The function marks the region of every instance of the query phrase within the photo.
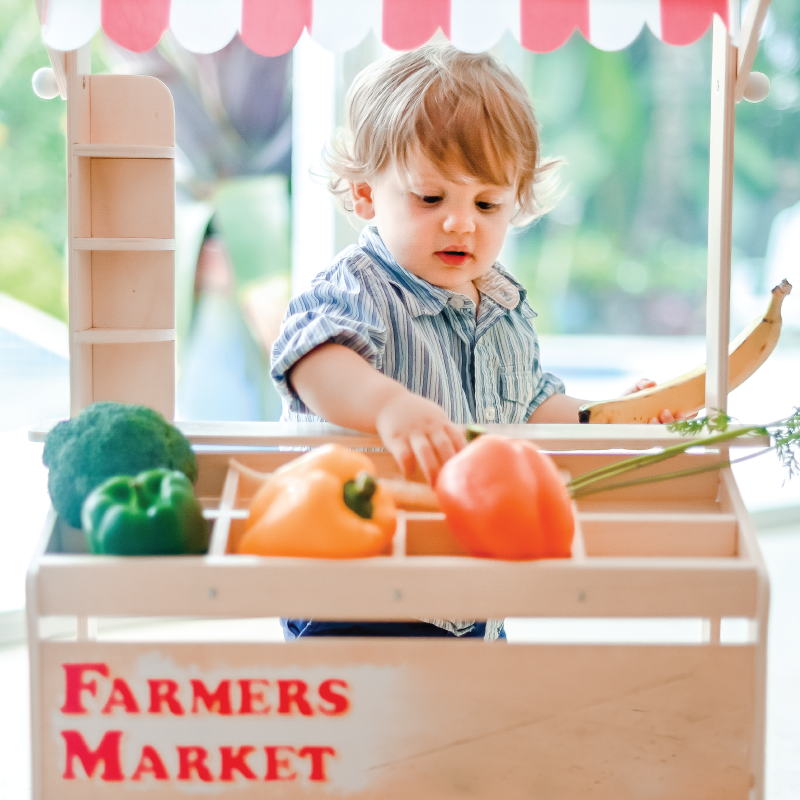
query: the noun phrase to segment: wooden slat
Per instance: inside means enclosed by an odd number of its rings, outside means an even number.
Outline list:
[[[737,520],[733,514],[634,513],[589,513],[579,513],[587,550],[589,556],[651,556],[716,557],[732,557],[736,555],[737,533]]]
[[[76,237],[73,241],[73,248],[77,250],[96,251],[102,250],[119,251],[175,251],[175,240],[171,238],[146,238],[124,237],[119,238],[103,237],[90,237],[86,238]]]
[[[81,144],[73,147],[73,154],[80,157],[103,158],[132,158],[155,159],[175,159],[175,148],[167,146],[135,145],[103,144]]]
[[[739,102],[743,99],[748,77],[750,75],[758,47],[760,32],[770,4],[770,0],[750,0],[747,6],[739,38],[738,57],[738,67],[735,88],[735,102]]]
[[[729,378],[728,344],[730,336],[730,283],[733,179],[736,54],[725,25],[719,17],[715,15],[713,27],[709,193],[706,336],[707,340],[706,407],[726,410]]]
[[[728,468],[721,473],[720,504],[728,508],[739,519],[739,549],[743,557],[755,566],[758,578],[755,617],[758,629],[755,656],[754,703],[754,720],[752,736],[753,743],[751,753],[752,773],[754,777],[754,797],[758,800],[763,800],[765,793],[765,781],[766,701],[768,630],[770,602],[770,585],[766,565],[760,550],[755,528],[737,486],[732,470]]]
[[[176,329],[114,329],[92,328],[75,333],[75,340],[80,343],[89,344],[112,344],[176,341]]]
[[[753,617],[756,609],[757,574],[753,565],[736,558],[590,558],[578,564],[566,559],[535,562],[505,562],[467,558],[433,556],[336,561],[241,556],[153,558],[134,558],[46,556],[40,562],[40,614],[44,615],[264,617],[287,616],[330,619],[489,618],[540,616],[636,616]]]

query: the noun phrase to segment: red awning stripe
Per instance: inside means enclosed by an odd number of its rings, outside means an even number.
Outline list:
[[[391,48],[397,50],[409,50],[424,45],[440,28],[449,39],[450,29],[451,0],[383,0],[382,41]]]
[[[104,31],[113,41],[129,50],[136,52],[144,52],[156,46],[169,25],[170,17],[170,0],[102,0],[101,9],[101,24]]]
[[[691,44],[702,36],[712,23],[714,14],[718,14],[729,28],[730,26],[728,0],[672,0],[668,2],[662,0],[661,15],[662,39],[670,44],[679,45]]]
[[[424,44],[440,28],[459,48],[473,52],[490,48],[510,29],[526,49],[545,53],[560,47],[576,30],[599,49],[614,50],[628,46],[647,26],[653,34],[669,44],[684,45],[699,39],[709,27],[716,13],[730,26],[729,6],[739,0],[47,0],[43,33],[45,43],[58,50],[76,49],[86,43],[101,25],[110,38],[125,48],[139,52],[155,47],[168,25],[179,42],[193,52],[213,52],[225,46],[238,31],[251,49],[263,55],[280,55],[293,47],[305,28],[319,44],[336,52],[354,47],[373,29],[390,48],[405,50]]]
[[[545,0],[520,0],[521,33],[520,40],[523,47],[534,52],[543,53],[555,50],[567,41],[576,29],[580,31],[586,39],[590,40],[589,14],[590,0],[562,0],[556,3]]]
[[[241,37],[249,48],[263,56],[277,56],[289,51],[294,47],[305,27],[312,27],[312,0],[242,0]]]

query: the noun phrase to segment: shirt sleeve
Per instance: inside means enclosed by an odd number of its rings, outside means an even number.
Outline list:
[[[326,343],[340,344],[352,349],[377,369],[381,363],[386,341],[386,327],[376,310],[375,304],[355,275],[342,263],[317,278],[311,288],[291,301],[272,351],[271,364],[271,375],[278,391],[289,411],[302,414],[311,413],[293,389],[288,379],[289,372],[296,363],[315,348]]]
[[[565,394],[566,390],[563,381],[551,373],[542,371],[541,365],[539,341],[537,336],[535,340],[534,353],[534,386],[533,397],[527,411],[526,421],[537,408],[546,400],[555,394]]]

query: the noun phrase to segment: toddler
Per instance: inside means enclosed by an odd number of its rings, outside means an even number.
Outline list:
[[[342,426],[378,434],[408,477],[418,467],[432,484],[442,464],[466,444],[462,426],[469,423],[577,422],[581,400],[565,396],[563,382],[542,369],[533,312],[527,301],[525,288],[496,262],[510,224],[526,224],[547,210],[543,178],[554,165],[541,160],[537,123],[523,84],[487,54],[468,54],[437,43],[371,66],[357,77],[348,99],[347,126],[328,155],[331,190],[344,208],[368,223],[357,245],[344,250],[314,281],[312,287],[291,302],[272,356],[272,375],[284,400],[283,421],[329,421]],[[502,636],[502,622],[447,621],[359,624],[288,620],[287,635],[433,635]]]

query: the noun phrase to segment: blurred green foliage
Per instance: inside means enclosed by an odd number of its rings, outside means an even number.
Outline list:
[[[529,288],[532,305],[540,312],[538,327],[544,332],[579,333],[678,334],[704,333],[707,232],[711,33],[687,48],[664,45],[646,29],[630,47],[617,53],[595,50],[577,33],[560,50],[542,55],[526,53],[515,63],[530,93],[541,128],[543,152],[565,160],[560,172],[562,198],[551,213],[528,229],[513,234],[504,260]],[[760,273],[772,219],[778,211],[800,200],[800,84],[799,75],[800,5],[793,0],[773,0],[754,69],[767,73],[773,87],[767,100],[755,106],[745,102],[737,106],[734,205],[734,270],[749,270],[747,285],[763,292]]]
[[[66,234],[65,103],[59,99],[44,102],[34,94],[31,87],[31,77],[38,68],[49,65],[47,54],[41,42],[40,26],[32,0],[0,0],[0,291],[33,305],[61,319],[66,319],[66,285],[63,255]]]
[[[514,233],[504,258],[528,288],[542,331],[572,333],[700,333],[704,330],[711,36],[685,48],[665,46],[645,30],[629,49],[612,53],[595,50],[576,33],[563,48],[548,54],[519,53],[515,42],[506,46],[528,86],[542,127],[543,151],[565,159],[561,172],[562,198],[552,213],[526,230]],[[64,247],[66,235],[65,103],[59,99],[41,101],[31,90],[31,75],[48,62],[32,0],[0,0],[0,290],[60,317],[66,318]],[[734,270],[749,269],[751,286],[762,289],[759,271],[774,214],[800,200],[800,5],[794,0],[773,0],[754,67],[771,78],[771,94],[762,104],[737,106],[734,214]],[[277,235],[281,252],[237,252],[252,246],[235,232],[254,223],[232,199],[220,216],[220,226],[229,229],[232,260],[237,264],[282,262],[288,257],[288,234]],[[99,36],[93,41],[93,71],[107,71],[107,57]],[[255,277],[240,267],[242,284]]]

